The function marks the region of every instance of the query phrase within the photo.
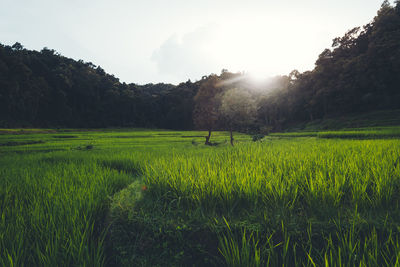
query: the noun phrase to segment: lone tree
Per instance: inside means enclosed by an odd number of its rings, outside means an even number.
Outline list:
[[[219,112],[221,117],[221,121],[224,126],[230,133],[230,143],[232,146],[234,145],[233,130],[245,130],[254,123],[256,116],[256,102],[253,98],[251,94],[248,90],[241,88],[233,88],[228,90],[224,93],[222,97],[221,104]]]
[[[195,107],[193,113],[193,118],[195,126],[199,129],[208,131],[208,135],[206,138],[205,144],[208,145],[210,144],[210,139],[212,130],[215,130],[217,126],[219,116],[218,115],[218,110],[220,103],[220,96],[221,94],[219,84],[219,77],[214,74],[203,78],[202,82],[196,95],[194,98],[195,103]]]

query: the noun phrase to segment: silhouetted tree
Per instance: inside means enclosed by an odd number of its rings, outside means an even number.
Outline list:
[[[203,129],[208,131],[208,135],[205,142],[206,145],[210,144],[209,140],[211,136],[211,132],[217,128],[218,118],[218,111],[220,103],[220,78],[216,75],[213,74],[207,77],[203,77],[202,81],[200,82],[200,86],[197,93],[194,98],[195,106],[193,113],[194,123],[197,129]]]

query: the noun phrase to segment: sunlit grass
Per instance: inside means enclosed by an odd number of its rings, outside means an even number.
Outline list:
[[[190,151],[156,159],[144,171],[144,180],[154,194],[163,195],[168,192],[177,197],[181,197],[196,207],[200,206],[211,207],[227,211],[244,204],[255,210],[277,205],[290,206],[294,209],[305,202],[310,205],[333,207],[341,207],[349,205],[372,208],[397,201],[399,196],[393,193],[400,185],[400,169],[396,166],[397,158],[400,153],[400,142],[396,140],[351,141],[343,140],[338,141],[332,140],[320,141],[313,139],[298,139],[294,140],[271,140],[260,143],[238,145],[234,148],[226,147],[212,153],[192,154]]]
[[[139,130],[75,131],[0,135],[0,243],[0,266],[71,266],[134,265],[163,265],[167,260],[171,265],[194,264],[223,264],[241,266],[277,266],[298,264],[308,266],[396,265],[400,254],[400,211],[400,140],[395,138],[397,129],[356,129],[355,133],[369,135],[369,140],[341,140],[352,131],[334,132],[336,139],[317,138],[318,133],[308,137],[288,138],[269,136],[258,142],[251,142],[250,136],[236,134],[237,145],[230,147],[228,133],[214,132],[211,140],[217,146],[204,146],[205,132],[187,132]],[[391,136],[386,132],[393,130],[395,134]]]
[[[1,214],[0,231],[1,235],[0,242],[1,254],[0,265],[5,266],[54,266],[61,265],[65,266],[80,265],[101,266],[104,262],[104,255],[102,244],[104,237],[103,226],[96,224],[102,221],[107,208],[108,196],[127,185],[132,179],[127,175],[111,169],[105,168],[93,162],[78,163],[67,160],[63,161],[54,161],[47,157],[36,156],[12,156],[1,160],[1,166],[0,175],[1,179],[0,196]]]
[[[270,136],[275,137],[314,137],[325,138],[358,139],[383,139],[400,138],[400,127],[394,126],[386,126],[388,127],[358,128],[345,129],[338,131],[303,131],[297,132],[275,133],[271,133]]]

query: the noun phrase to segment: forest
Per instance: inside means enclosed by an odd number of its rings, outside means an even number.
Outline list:
[[[398,1],[393,7],[386,1],[371,22],[361,27],[355,27],[347,32],[341,37],[333,38],[332,47],[322,51],[315,63],[315,69],[301,73],[295,69],[288,75],[276,76],[263,83],[256,84],[249,79],[246,73],[234,73],[224,70],[219,74],[204,75],[201,80],[193,82],[189,80],[176,85],[160,83],[140,85],[132,83],[127,84],[90,62],[77,61],[61,55],[54,50],[45,47],[40,52],[26,49],[18,42],[11,46],[0,44],[0,127],[73,127],[77,128],[106,127],[146,127],[187,130],[212,128],[217,129],[227,128],[259,130],[265,128],[272,130],[281,130],[290,125],[301,122],[375,110],[396,109],[400,108],[400,5]],[[235,118],[235,123],[226,123],[227,111],[221,111],[223,98],[234,98],[236,92],[243,95],[235,97],[246,100],[244,104],[252,105],[252,112],[246,111],[244,117],[241,109],[229,113]],[[199,124],[199,110],[205,109],[207,105],[213,105],[214,118],[212,124],[205,125],[204,117]]]

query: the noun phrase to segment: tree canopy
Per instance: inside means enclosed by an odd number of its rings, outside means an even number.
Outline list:
[[[58,54],[55,50],[44,48],[41,52],[25,50],[19,42],[11,46],[0,45],[0,127],[117,127],[153,127],[179,129],[193,129],[192,115],[193,105],[193,98],[197,91],[198,85],[189,81],[176,86],[169,84],[150,84],[142,85],[121,83],[115,76],[106,73],[100,66],[96,66],[90,62],[76,61]]]

